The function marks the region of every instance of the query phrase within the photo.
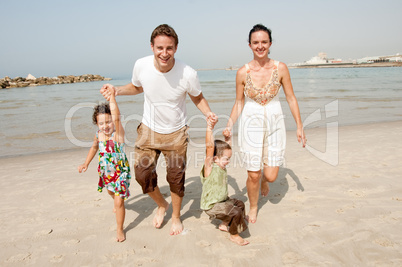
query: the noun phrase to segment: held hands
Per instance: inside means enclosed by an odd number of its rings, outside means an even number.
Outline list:
[[[212,130],[218,121],[218,117],[214,113],[210,112],[207,115],[206,119],[207,121],[207,127]]]
[[[110,97],[113,95],[114,97],[117,94],[116,89],[113,85],[109,84],[104,84],[100,90],[100,92],[107,101],[110,101]]]
[[[226,127],[223,132],[223,135],[225,139],[225,143],[226,142],[230,144],[231,143],[231,139],[232,135],[231,129],[230,127]]]

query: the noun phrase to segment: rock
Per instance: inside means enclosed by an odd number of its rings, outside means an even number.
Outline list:
[[[4,88],[8,88],[9,86],[9,81],[8,81],[5,79],[0,79],[0,88],[3,89]]]
[[[103,76],[90,74],[86,74],[78,76],[68,75],[69,76],[62,75],[55,77],[42,77],[36,78],[30,74],[25,78],[21,77],[17,77],[11,80],[8,76],[0,80],[0,87],[1,89],[5,88],[20,87],[33,86],[42,85],[63,84],[67,83],[88,82],[94,81],[111,80],[111,78],[104,78]]]
[[[36,79],[33,75],[29,74],[28,75],[26,78],[26,80],[35,80]]]

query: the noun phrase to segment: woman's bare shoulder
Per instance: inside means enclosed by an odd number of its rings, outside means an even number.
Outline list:
[[[288,70],[288,69],[287,65],[283,62],[280,62],[279,60],[278,68],[280,71],[283,70]]]
[[[246,75],[246,66],[244,65],[238,69],[237,72],[237,77],[242,77]]]

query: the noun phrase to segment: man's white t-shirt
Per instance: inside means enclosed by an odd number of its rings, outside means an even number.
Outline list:
[[[137,87],[142,87],[144,94],[144,108],[142,122],[151,129],[157,133],[168,134],[177,131],[186,125],[187,114],[186,111],[186,97],[187,93],[193,96],[198,96],[201,92],[201,86],[196,71],[184,63],[179,60],[175,59],[174,67],[167,73],[162,73],[157,70],[154,65],[154,56],[152,55],[137,60],[133,69],[132,80],[132,84]]]

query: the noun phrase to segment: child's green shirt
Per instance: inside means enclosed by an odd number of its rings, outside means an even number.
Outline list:
[[[224,201],[228,199],[228,192],[227,173],[226,169],[222,169],[214,162],[212,168],[210,175],[205,178],[204,175],[204,165],[200,173],[201,182],[203,183],[202,189],[201,202],[200,200],[201,205],[201,209],[208,210],[212,208],[214,204],[220,202]]]

